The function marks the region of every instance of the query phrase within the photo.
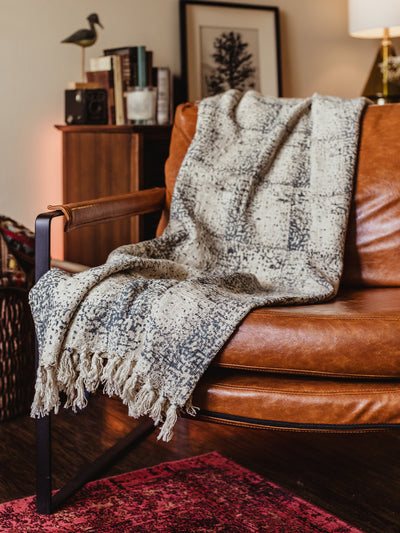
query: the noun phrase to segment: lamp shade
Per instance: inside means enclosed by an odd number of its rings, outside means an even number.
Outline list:
[[[400,0],[349,0],[349,32],[351,36],[363,38],[382,38],[384,28],[388,28],[391,37],[400,36]]]

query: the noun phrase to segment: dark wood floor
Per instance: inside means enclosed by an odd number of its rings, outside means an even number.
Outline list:
[[[167,444],[157,441],[157,431],[103,474],[106,476],[125,472],[163,462],[205,453],[214,450],[257,472],[301,497],[331,512],[367,533],[400,533],[400,433],[390,432],[355,435],[321,435],[313,433],[295,433],[279,431],[265,431],[238,429],[181,418],[178,423],[174,440]],[[85,411],[77,415],[67,412],[53,417],[54,439],[54,466],[55,488],[62,484],[83,465],[127,433],[137,423],[126,416],[126,408],[117,400],[98,395],[91,398]],[[0,502],[34,494],[34,422],[26,416],[0,424]]]

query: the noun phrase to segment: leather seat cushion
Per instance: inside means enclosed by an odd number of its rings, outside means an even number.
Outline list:
[[[193,396],[193,404],[201,409],[200,417],[206,418],[212,414],[212,419],[242,426],[302,430],[311,430],[339,432],[344,431],[363,431],[374,430],[400,423],[400,381],[390,381],[370,382],[355,380],[314,379],[309,377],[289,376],[277,376],[257,373],[210,368],[196,386]]]
[[[285,307],[266,307],[255,310],[248,315],[224,348],[213,361],[212,366],[268,372],[303,374],[318,376],[370,378],[400,378],[400,288],[371,288],[367,289],[342,289],[334,300],[323,304]]]

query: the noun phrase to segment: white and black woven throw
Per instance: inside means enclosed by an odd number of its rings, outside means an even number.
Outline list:
[[[321,302],[335,295],[340,279],[345,235],[357,148],[360,116],[366,103],[365,99],[342,99],[317,95],[307,99],[284,99],[262,96],[253,91],[242,94],[232,91],[200,101],[196,133],[177,178],[168,227],[160,238],[115,249],[103,265],[72,276],[54,268],[44,275],[29,294],[40,347],[40,358],[32,416],[41,416],[59,408],[59,391],[65,391],[67,398],[66,407],[83,408],[86,404],[85,391],[95,391],[102,382],[106,393],[119,395],[127,405],[131,416],[148,415],[162,425],[160,437],[169,441],[179,409],[192,413],[191,392],[213,358],[252,309],[265,305],[281,305]]]

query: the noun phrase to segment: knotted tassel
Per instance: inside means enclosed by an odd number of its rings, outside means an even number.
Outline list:
[[[85,391],[84,381],[82,376],[80,376],[77,380],[75,385],[76,393],[74,401],[72,403],[72,408],[73,412],[77,412],[77,411],[85,408],[87,404],[87,399]]]
[[[121,396],[123,392],[124,386],[127,380],[132,373],[135,363],[129,360],[123,360],[115,372],[113,376],[113,384],[115,392],[118,396]]]
[[[115,373],[117,372],[121,363],[121,359],[114,357],[109,358],[105,367],[104,367],[101,380],[104,385],[104,392],[110,396],[116,394],[116,388],[114,380]]]
[[[164,420],[164,411],[167,400],[165,397],[162,396],[161,395],[153,405],[149,413],[150,418],[153,420],[155,425],[157,425]]]
[[[57,371],[57,378],[60,384],[68,388],[73,384],[74,384],[77,376],[77,371],[76,366],[73,355],[73,352],[69,350],[65,350],[61,355]]]
[[[54,368],[44,369],[43,367],[39,367],[37,373],[36,387],[35,394],[31,409],[31,417],[41,417],[49,414],[53,408],[56,415],[57,414],[60,406],[59,391],[55,375],[55,371]]]
[[[145,384],[140,390],[137,395],[135,401],[135,406],[139,416],[144,415],[148,413],[154,401],[155,393],[152,388],[150,384]]]
[[[172,404],[167,410],[166,417],[165,421],[157,438],[163,440],[165,443],[171,440],[173,436],[173,429],[176,423],[177,419],[177,413],[178,407]]]
[[[85,379],[85,383],[88,391],[91,392],[95,392],[100,384],[102,374],[103,370],[103,359],[99,353],[94,353],[91,360],[91,365],[89,370]]]
[[[124,385],[122,392],[121,397],[124,403],[124,404],[128,404],[129,402],[133,402],[137,391],[136,388],[137,383],[138,379],[138,374],[134,373],[127,379]]]
[[[191,416],[196,416],[196,415],[200,408],[193,405],[192,400],[192,396],[190,396],[190,397],[187,401],[184,407],[185,412]]]

